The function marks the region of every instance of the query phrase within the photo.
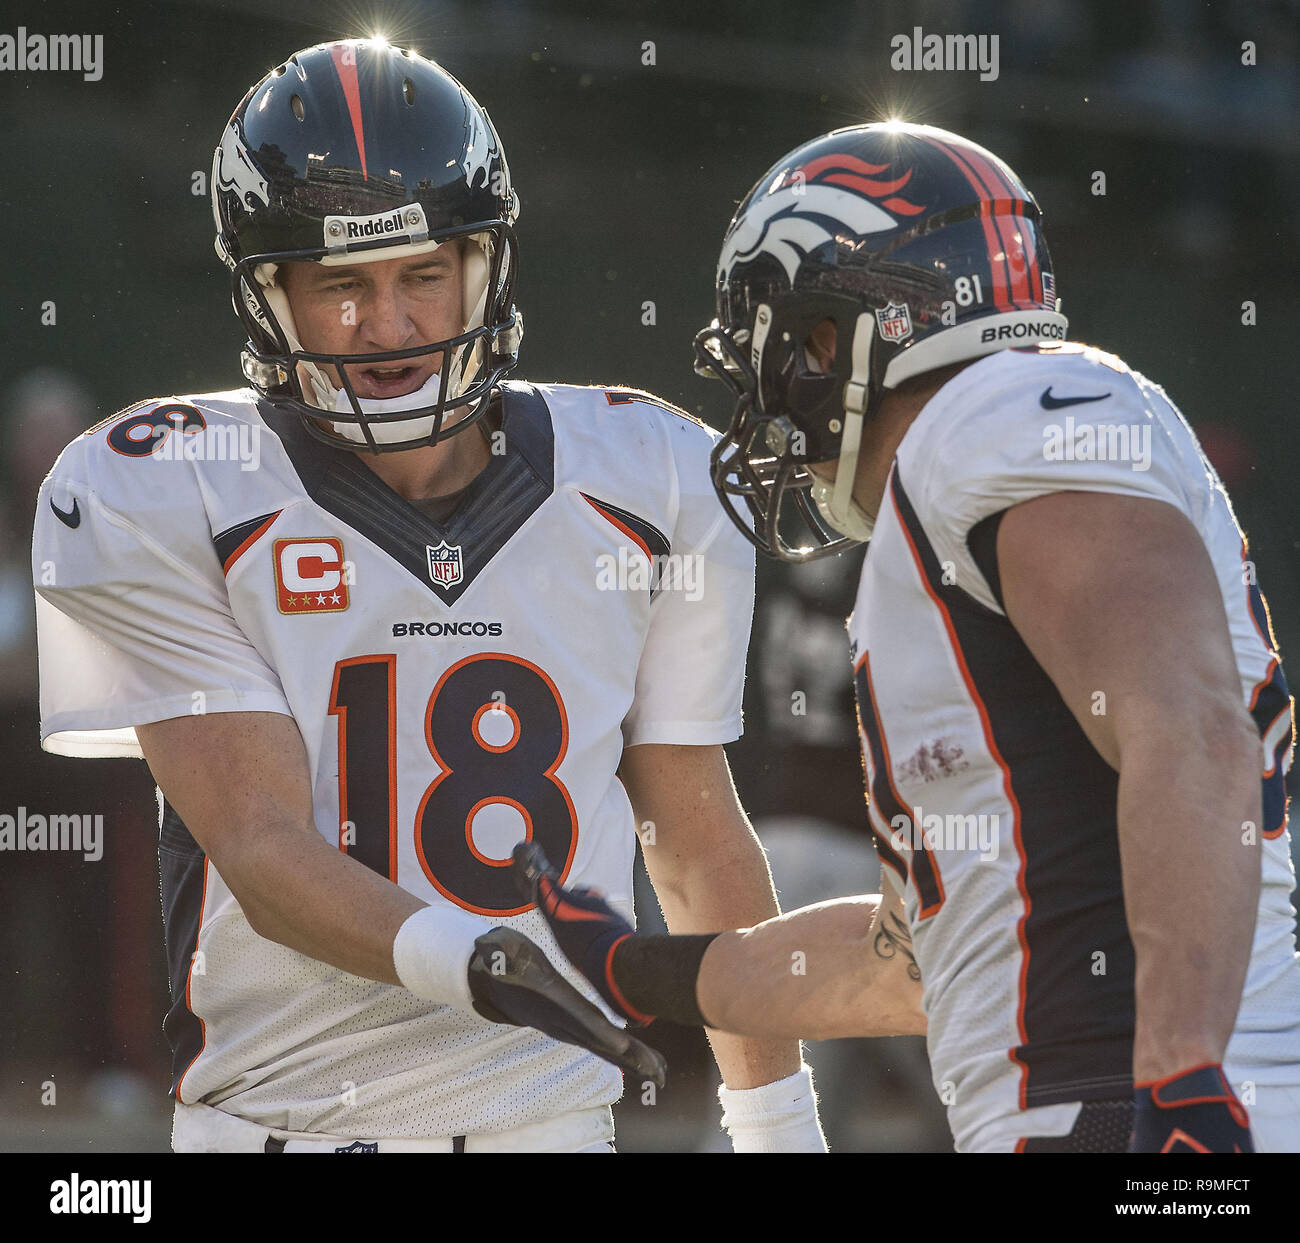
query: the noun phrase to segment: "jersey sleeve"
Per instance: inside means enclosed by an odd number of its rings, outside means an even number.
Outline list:
[[[625,744],[715,745],[733,741],[741,735],[744,673],[754,606],[754,550],[732,524],[716,498],[708,474],[709,433],[701,427],[684,419],[669,431],[677,443],[678,505],[668,553],[651,606],[650,625],[638,668],[634,701],[623,726]]]
[[[1186,466],[1168,434],[1168,419],[1179,417],[1161,391],[1109,356],[1089,348],[1044,367],[1042,357],[1008,350],[982,374],[973,368],[970,385],[949,384],[926,406],[920,437],[905,437],[897,458],[898,479],[947,574],[979,602],[1001,614],[1000,592],[986,572],[997,563],[989,557],[997,531],[989,521],[1013,506],[1059,491],[1103,492],[1170,503],[1197,524],[1201,503],[1187,486]]]
[[[42,746],[48,751],[71,756],[142,756],[133,726],[191,714],[240,711],[291,713],[278,677],[242,631],[232,613],[219,564],[207,540],[210,534],[197,497],[179,497],[171,514],[151,496],[129,514],[88,481],[85,455],[75,441],[40,489],[33,541],[33,579],[36,586]]]

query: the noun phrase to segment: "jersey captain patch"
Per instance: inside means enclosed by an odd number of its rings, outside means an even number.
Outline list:
[[[341,541],[336,538],[322,537],[313,539],[279,539],[274,542],[273,553],[278,610],[285,615],[345,611],[350,603]]]

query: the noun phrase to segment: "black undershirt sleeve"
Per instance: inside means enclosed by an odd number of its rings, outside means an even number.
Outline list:
[[[616,947],[610,967],[614,983],[629,1003],[643,1014],[664,1018],[688,1026],[707,1025],[696,1000],[696,988],[702,959],[707,948],[720,933],[701,935],[630,935]]]

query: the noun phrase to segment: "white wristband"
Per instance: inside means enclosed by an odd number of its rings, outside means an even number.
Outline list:
[[[473,1008],[467,971],[476,939],[488,930],[484,920],[467,912],[448,906],[426,906],[408,917],[399,930],[393,942],[393,962],[396,973],[403,986],[419,997],[468,1010]]]
[[[735,1153],[753,1153],[826,1152],[827,1148],[817,1115],[816,1096],[809,1067],[805,1063],[797,1073],[783,1080],[751,1089],[732,1090],[722,1086],[717,1093],[723,1108],[722,1124],[731,1138]]]

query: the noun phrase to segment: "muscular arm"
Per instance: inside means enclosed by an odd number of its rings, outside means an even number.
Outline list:
[[[260,935],[356,975],[390,984],[400,984],[393,965],[393,941],[404,920],[425,904],[351,858],[325,840],[314,825],[306,752],[297,724],[287,716],[270,713],[233,713],[179,718],[137,727],[137,735],[154,778],[235,896],[254,930]]]
[[[720,1028],[770,1036],[798,1036],[809,1039],[920,1034],[927,1030],[921,1004],[921,985],[900,898],[887,883],[885,893],[834,900],[799,909],[759,925],[720,936],[707,948],[696,985],[701,1012]]]
[[[1260,742],[1244,705],[1218,582],[1200,536],[1181,512],[1159,501],[1067,491],[1010,508],[1001,523],[996,550],[1007,614],[1099,753],[1119,773],[1118,830],[1126,914],[1136,954],[1136,1026],[1133,1075],[1143,1082],[1202,1063],[1221,1061],[1235,1020],[1252,943],[1260,881]]]
[[[620,772],[640,826],[650,821],[654,827],[652,844],[643,832],[643,851],[649,874],[671,933],[705,933],[758,923],[779,913],[764,853],[738,802],[722,747],[643,745],[626,750]],[[796,1072],[801,1062],[797,1043],[747,1038],[711,1030],[707,1031],[721,1073],[728,1088],[744,1089],[780,1080]]]

